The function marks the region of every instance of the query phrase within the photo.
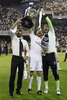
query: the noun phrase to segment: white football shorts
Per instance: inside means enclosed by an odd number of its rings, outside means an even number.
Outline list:
[[[42,59],[35,59],[37,58],[30,57],[30,62],[29,63],[30,67],[30,71],[42,71]]]

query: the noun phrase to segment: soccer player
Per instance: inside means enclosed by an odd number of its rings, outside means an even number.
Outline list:
[[[45,24],[43,28],[45,29],[43,29],[44,35],[45,36],[43,36],[41,44],[44,45],[45,45],[44,51],[46,52],[44,54],[43,52],[42,60],[43,66],[43,70],[44,80],[45,88],[44,93],[48,93],[49,89],[48,84],[48,75],[49,65],[51,69],[55,80],[56,82],[56,91],[57,95],[58,95],[62,94],[60,92],[60,88],[59,75],[57,69],[57,64],[55,54],[56,50],[55,43],[56,45],[55,36],[54,28],[51,21],[48,16],[45,15],[44,10],[43,11],[44,19],[45,19],[47,23]]]
[[[67,44],[66,42],[65,51],[65,55],[64,62],[66,62],[67,56]]]
[[[39,30],[38,28],[35,36],[34,32],[32,28],[29,30],[29,35],[31,40],[30,49],[30,54],[29,52],[30,60],[30,71],[29,82],[28,89],[28,93],[31,94],[32,86],[32,84],[34,72],[35,70],[37,73],[37,94],[42,95],[41,86],[41,79],[42,65],[42,57],[41,52],[42,54],[42,49],[40,45],[41,43],[42,31],[39,27]]]

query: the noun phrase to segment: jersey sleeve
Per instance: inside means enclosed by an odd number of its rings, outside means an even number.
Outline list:
[[[46,16],[46,20],[48,24],[49,28],[49,29],[53,29],[53,26],[51,21],[48,16],[47,18]]]

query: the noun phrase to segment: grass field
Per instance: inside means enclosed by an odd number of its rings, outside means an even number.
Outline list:
[[[32,87],[32,94],[28,94],[27,92],[28,86],[28,79],[24,80],[23,81],[23,85],[21,91],[25,94],[22,96],[18,96],[15,92],[14,90],[14,96],[13,100],[67,100],[67,62],[63,62],[64,57],[64,53],[59,53],[58,56],[59,54],[59,58],[60,66],[62,70],[59,71],[60,79],[60,84],[61,94],[60,96],[56,95],[56,90],[55,83],[51,70],[49,72],[49,92],[48,94],[44,94],[40,96],[38,94],[37,96],[37,91],[36,76],[35,78],[36,73],[35,73],[33,82]],[[3,55],[1,56],[0,57],[0,100],[11,100],[11,97],[10,99],[8,89],[9,83],[10,68],[11,59],[11,55],[5,56],[7,55]],[[44,91],[44,82],[42,77],[42,91]],[[16,89],[16,79],[15,81],[15,91]]]

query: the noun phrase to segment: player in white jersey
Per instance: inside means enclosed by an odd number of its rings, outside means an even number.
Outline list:
[[[43,29],[44,35],[45,36],[43,36],[41,44],[45,46],[44,49],[45,52],[42,57],[43,67],[43,72],[44,78],[45,88],[44,93],[48,93],[49,88],[48,85],[48,75],[49,65],[51,69],[55,80],[56,82],[56,91],[57,95],[58,95],[62,94],[60,92],[60,88],[59,75],[57,69],[57,64],[55,54],[56,50],[55,43],[56,45],[55,34],[54,29],[51,21],[48,16],[45,15],[44,10],[43,13],[45,19],[47,23],[47,24],[44,25],[44,31]]]
[[[29,32],[30,40],[31,38],[30,51],[30,55],[29,53],[30,59],[30,72],[29,81],[28,92],[30,95],[32,87],[33,75],[35,70],[37,73],[37,94],[42,95],[41,86],[41,79],[42,65],[42,54],[41,56],[42,52],[42,49],[40,45],[41,44],[42,30],[40,29],[38,29],[35,36],[33,29],[32,31],[32,27]]]

